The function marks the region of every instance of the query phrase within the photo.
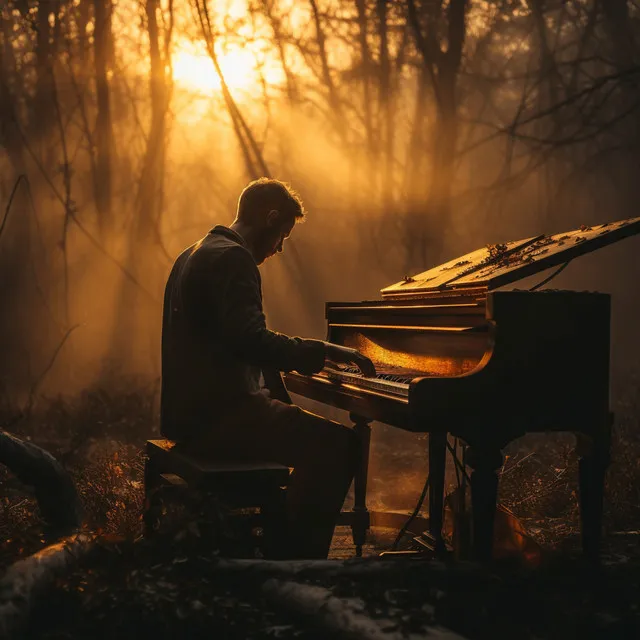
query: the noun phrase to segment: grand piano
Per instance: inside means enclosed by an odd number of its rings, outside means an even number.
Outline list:
[[[503,461],[502,449],[513,439],[530,432],[568,431],[576,433],[579,456],[579,485],[583,552],[596,560],[600,547],[604,477],[608,465],[612,419],[609,404],[610,295],[602,293],[541,289],[548,279],[527,290],[505,289],[519,280],[557,266],[558,271],[576,257],[640,232],[640,217],[549,236],[540,236],[486,247],[385,288],[377,301],[326,303],[327,341],[359,349],[376,364],[376,378],[364,378],[357,369],[335,366],[308,377],[294,372],[284,374],[288,391],[348,411],[362,441],[362,457],[354,488],[355,498],[352,523],[356,551],[360,555],[370,521],[366,503],[366,493],[371,421],[378,421],[405,430],[429,434],[429,531],[438,548],[443,549],[442,534],[447,434],[460,438],[468,447],[465,461],[471,469],[472,555],[480,561],[491,557],[499,471]]]

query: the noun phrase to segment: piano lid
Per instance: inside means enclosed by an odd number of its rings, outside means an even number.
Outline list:
[[[465,288],[478,288],[490,290],[506,285],[558,265],[627,237],[640,233],[640,217],[589,227],[584,225],[579,229],[550,236],[539,236],[523,240],[488,246],[409,278],[380,290],[383,298],[393,299]]]
[[[457,279],[475,271],[483,266],[491,264],[498,255],[506,256],[522,248],[543,237],[538,236],[524,240],[508,242],[500,245],[487,246],[455,259],[412,277],[406,277],[400,282],[382,289],[381,293],[383,297],[398,294],[418,294],[422,292],[438,291]]]

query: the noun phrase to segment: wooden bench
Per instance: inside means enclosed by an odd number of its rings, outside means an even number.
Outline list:
[[[159,527],[164,505],[177,497],[182,504],[188,502],[188,497],[196,493],[206,500],[213,498],[230,510],[257,508],[259,513],[257,522],[264,533],[258,545],[265,556],[272,555],[277,546],[279,531],[284,521],[285,511],[284,499],[291,469],[280,464],[264,462],[251,463],[222,461],[185,453],[171,440],[147,440],[146,450],[147,458],[144,471],[145,499],[144,526],[145,536],[151,536]]]

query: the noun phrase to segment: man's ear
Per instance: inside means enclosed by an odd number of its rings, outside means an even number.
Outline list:
[[[280,211],[273,209],[268,212],[266,219],[266,223],[267,227],[272,227],[279,223]]]

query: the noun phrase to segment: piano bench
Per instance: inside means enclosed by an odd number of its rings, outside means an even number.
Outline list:
[[[213,507],[224,510],[223,519],[230,521],[239,510],[258,510],[258,514],[250,519],[252,532],[262,528],[262,535],[253,542],[251,548],[258,547],[264,556],[272,555],[277,547],[280,531],[285,519],[285,495],[290,473],[290,468],[279,464],[266,462],[247,463],[243,462],[221,461],[180,451],[179,445],[169,439],[147,440],[144,474],[145,505],[144,514],[144,536],[149,537],[159,530],[161,517],[167,506],[174,503],[191,508]],[[220,535],[215,522],[209,522],[207,528],[212,528],[212,538]]]

